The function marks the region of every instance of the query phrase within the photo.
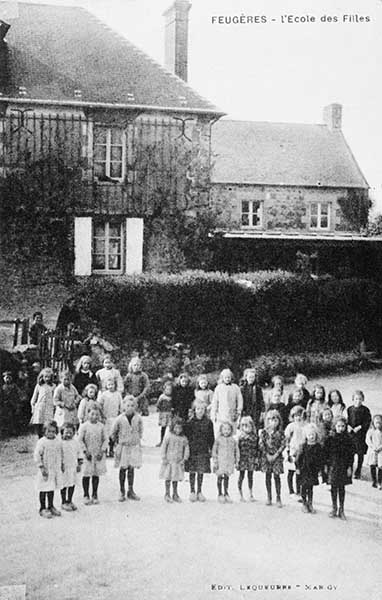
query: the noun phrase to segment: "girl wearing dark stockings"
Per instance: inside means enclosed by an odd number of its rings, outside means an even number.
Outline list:
[[[170,431],[165,437],[162,444],[161,451],[162,462],[159,477],[165,480],[165,501],[170,503],[175,502],[180,503],[181,499],[178,493],[178,482],[183,480],[184,476],[184,466],[189,457],[189,446],[187,438],[183,433],[183,424],[182,419],[175,417],[172,422],[170,427]],[[173,494],[171,498],[171,483],[173,490]]]
[[[206,413],[206,403],[201,400],[195,400],[193,405],[194,411],[194,415],[188,422],[185,427],[185,433],[188,440],[190,452],[190,456],[185,465],[185,470],[189,472],[190,490],[190,494],[189,498],[190,502],[200,501],[205,503],[205,498],[202,493],[203,474],[211,472],[210,463],[210,458],[214,442],[214,436],[213,425]],[[195,482],[197,478],[197,492],[195,489]]]
[[[347,424],[346,419],[340,417],[336,422],[334,435],[328,438],[325,445],[325,453],[328,464],[328,481],[331,486],[332,509],[328,516],[333,517],[338,517],[343,520],[346,520],[344,511],[345,491],[345,486],[352,483],[352,466],[354,458],[354,446],[351,437],[346,430]]]
[[[278,507],[282,508],[281,495],[281,481],[280,476],[283,472],[283,451],[285,447],[285,437],[282,428],[282,423],[279,411],[271,410],[266,413],[265,420],[265,428],[259,432],[259,447],[261,451],[261,459],[262,469],[265,474],[265,479],[267,494],[267,505],[272,505],[272,473],[273,475],[276,492],[276,502]]]
[[[44,436],[39,439],[36,446],[34,454],[34,459],[38,467],[37,488],[39,492],[40,508],[39,515],[45,518],[51,518],[54,516],[61,516],[61,512],[54,507],[54,489],[61,489],[63,459],[62,446],[61,441],[57,437],[58,429],[55,421],[51,421],[46,424],[44,431]]]
[[[221,503],[232,503],[228,490],[229,486],[229,477],[239,465],[239,450],[237,442],[233,436],[233,424],[227,421],[223,421],[219,427],[219,434],[214,444],[212,452],[213,464],[213,469],[217,476],[218,500]]]
[[[366,437],[366,443],[368,447],[367,459],[367,463],[370,467],[370,471],[372,480],[372,487],[382,489],[382,415],[378,414],[373,417],[371,426]]]
[[[132,395],[128,395],[123,399],[122,409],[123,413],[117,417],[113,428],[111,437],[116,444],[115,461],[115,466],[120,468],[119,473],[120,494],[119,501],[122,502],[126,500],[126,495],[125,482],[127,473],[128,490],[127,495],[127,499],[138,501],[140,500],[139,496],[134,492],[134,469],[142,466],[142,458],[141,441],[143,434],[143,419],[137,411],[138,404],[136,399]]]
[[[67,423],[62,426],[61,432],[63,455],[63,469],[61,495],[62,505],[62,509],[68,511],[73,511],[78,509],[72,501],[75,487],[78,477],[78,473],[80,473],[83,460],[82,454],[78,440],[74,438],[75,430],[75,425],[71,423]]]
[[[258,469],[258,440],[254,422],[251,416],[243,416],[240,422],[240,430],[238,439],[239,455],[240,455],[238,467],[239,472],[238,487],[241,501],[245,501],[242,489],[245,473],[247,472],[249,495],[249,500],[254,502],[253,489],[253,473],[255,469]]]
[[[158,424],[161,429],[160,437],[160,441],[157,445],[157,447],[160,447],[163,441],[166,432],[166,428],[170,425],[172,416],[172,397],[173,385],[171,381],[166,381],[163,387],[163,392],[160,396],[156,405],[158,413]]]
[[[100,412],[96,406],[89,411],[88,419],[80,426],[78,440],[85,457],[83,475],[84,505],[99,504],[98,495],[99,476],[106,474],[106,453],[108,446],[108,438],[106,434],[104,426],[100,421]],[[89,496],[90,478],[92,479],[92,497]]]

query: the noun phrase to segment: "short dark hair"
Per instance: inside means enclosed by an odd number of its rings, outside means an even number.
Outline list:
[[[40,316],[43,317],[43,315],[41,311],[35,311],[33,314],[33,318],[34,320],[36,316]]]

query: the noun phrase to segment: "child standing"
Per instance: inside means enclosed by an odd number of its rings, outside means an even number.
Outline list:
[[[237,442],[233,436],[234,425],[228,421],[219,424],[219,434],[215,441],[212,452],[213,464],[213,469],[217,476],[218,500],[221,503],[233,503],[228,493],[229,487],[229,478],[233,473],[236,467],[238,468],[240,456]],[[224,486],[224,495],[222,488]]]
[[[337,516],[337,499],[339,502],[338,517],[343,520],[347,520],[344,513],[345,486],[352,483],[352,468],[354,457],[354,446],[350,435],[346,430],[346,421],[342,416],[336,421],[334,434],[328,438],[324,449],[328,465],[328,481],[331,486],[332,510],[328,515],[333,518]]]
[[[322,414],[325,407],[327,406],[325,402],[325,390],[322,385],[316,384],[314,387],[312,397],[309,401],[307,405],[307,418],[308,422],[317,425],[321,420]]]
[[[100,404],[97,400],[97,396],[98,390],[97,386],[93,384],[88,384],[85,388],[83,392],[83,397],[80,403],[78,410],[78,418],[80,423],[84,423],[88,418],[89,413],[92,408],[96,408],[100,413],[101,419],[103,417]]]
[[[147,397],[150,387],[150,382],[148,376],[142,369],[142,360],[138,357],[133,357],[128,366],[128,373],[125,378],[124,385],[125,394],[133,396],[137,402],[138,412],[143,416],[149,416],[148,401],[148,397]]]
[[[293,395],[293,393],[296,389],[302,392],[301,404],[305,410],[310,399],[310,394],[306,387],[308,380],[306,376],[301,373],[297,374],[294,382],[295,384],[295,390],[293,390],[289,396],[288,404],[291,404]]]
[[[3,384],[0,391],[1,402],[0,403],[0,437],[5,437],[9,435],[17,434],[22,425],[22,417],[23,407],[21,391],[13,381],[12,373],[6,370],[3,374]]]
[[[267,412],[272,410],[276,410],[279,414],[281,418],[281,426],[283,430],[288,422],[287,410],[285,405],[283,401],[282,393],[280,389],[276,387],[273,387],[268,397],[266,406],[265,410]]]
[[[78,440],[74,437],[75,433],[75,427],[73,423],[64,423],[61,432],[63,459],[63,464],[64,468],[62,478],[61,498],[62,502],[62,509],[68,511],[75,511],[77,508],[72,500],[79,473],[80,473],[83,461],[83,457]]]
[[[341,395],[340,391],[335,389],[330,391],[328,397],[328,405],[331,409],[333,416],[334,422],[338,417],[343,417],[347,418],[346,406]]]
[[[112,360],[110,355],[105,355],[103,362],[103,368],[98,370],[96,373],[100,391],[104,391],[106,388],[106,382],[110,377],[114,377],[117,390],[122,394],[124,389],[123,381],[119,370],[114,367]]]
[[[212,422],[207,416],[205,403],[200,400],[194,402],[194,415],[188,422],[185,427],[185,434],[188,440],[190,453],[188,459],[185,464],[185,471],[189,472],[190,490],[190,502],[198,501],[205,502],[205,498],[202,493],[202,486],[204,473],[211,473],[210,463],[210,459],[214,442],[214,435]],[[195,481],[197,478],[197,491],[195,494]]]
[[[251,416],[243,416],[240,422],[240,430],[238,438],[239,459],[238,466],[239,473],[238,486],[241,501],[245,501],[242,488],[246,470],[247,472],[249,494],[249,498],[252,503],[255,499],[253,493],[253,472],[259,468],[258,461],[258,438],[255,426]]]
[[[77,407],[80,404],[81,398],[76,388],[71,382],[71,375],[69,371],[64,371],[61,376],[61,382],[55,389],[53,397],[53,401],[56,408],[54,418],[59,428],[61,428],[64,423],[71,423],[76,426],[78,425]]]
[[[78,440],[85,457],[82,482],[84,494],[84,505],[99,504],[98,495],[99,477],[106,473],[106,452],[108,444],[104,426],[100,421],[100,412],[95,406],[89,411],[88,420],[81,424],[79,431]],[[89,497],[90,477],[92,480],[92,498]]]
[[[29,330],[29,340],[31,344],[38,346],[44,333],[48,330],[47,329],[43,322],[43,316],[41,311],[36,311],[33,315],[33,322]]]
[[[53,382],[53,371],[49,368],[44,368],[38,376],[37,382],[31,400],[31,404],[32,416],[30,424],[34,426],[36,432],[39,438],[43,437],[44,425],[45,423],[53,420],[54,406],[53,397],[55,386]]]
[[[166,428],[170,425],[172,416],[172,399],[173,385],[171,381],[166,381],[163,387],[163,391],[158,400],[156,405],[158,413],[158,424],[161,429],[160,437],[160,441],[157,445],[157,447],[160,447],[163,441],[166,432]]]
[[[301,494],[303,502],[302,511],[308,513],[313,513],[317,512],[313,508],[313,487],[319,483],[318,478],[318,473],[323,469],[323,451],[318,439],[318,432],[315,424],[310,424],[305,428],[306,437],[306,441],[301,448],[296,458],[296,466],[299,473],[301,485]]]
[[[368,408],[363,405],[364,399],[364,395],[362,391],[358,390],[352,396],[353,405],[348,408],[348,430],[351,435],[357,456],[357,467],[354,474],[354,479],[360,479],[363,461],[367,448],[365,440],[371,421],[371,414]]]
[[[120,494],[119,501],[122,502],[126,500],[125,490],[126,472],[127,474],[128,487],[127,498],[132,500],[139,501],[140,497],[134,492],[134,469],[142,467],[142,458],[141,441],[143,434],[143,424],[141,416],[137,412],[137,403],[135,398],[131,395],[124,397],[122,408],[123,413],[116,418],[112,431],[112,439],[117,445],[116,451],[115,466],[119,468],[119,472]]]
[[[206,408],[206,413],[208,417],[211,409],[211,405],[213,397],[213,393],[209,386],[207,375],[202,374],[198,376],[196,388],[194,393],[195,397],[195,401],[200,401],[204,403]]]
[[[289,396],[287,404],[285,410],[286,419],[290,421],[290,413],[294,406],[300,406],[305,409],[304,404],[304,395],[302,389],[300,389],[296,388]]]
[[[34,453],[34,459],[38,467],[37,486],[40,502],[40,508],[39,515],[45,518],[51,518],[54,516],[61,516],[61,512],[54,507],[54,491],[61,488],[62,484],[63,456],[62,445],[61,440],[57,439],[58,430],[57,425],[54,420],[46,423],[44,430],[44,434],[38,441]]]
[[[220,425],[227,422],[231,423],[233,430],[233,434],[236,433],[236,427],[237,421],[242,412],[243,406],[243,398],[239,386],[233,382],[233,374],[230,369],[224,369],[220,375],[218,383],[214,391],[213,399],[211,409],[211,420],[215,425],[216,431],[220,431]]]
[[[256,380],[257,373],[255,368],[249,368],[244,370],[243,378],[243,382],[240,388],[243,400],[242,416],[250,416],[257,432],[259,430],[261,421],[265,411],[265,407],[262,389],[257,383]]]
[[[184,467],[185,463],[189,458],[189,446],[187,438],[183,432],[183,420],[176,416],[172,421],[169,432],[165,437],[162,444],[161,451],[162,462],[159,477],[165,480],[165,501],[170,503],[174,501],[180,503],[181,499],[178,493],[178,482],[183,480],[184,476]],[[173,495],[171,499],[170,492],[171,482],[173,489]]]
[[[109,441],[109,456],[113,457],[113,451],[114,443],[111,437],[112,430],[115,422],[118,416],[121,412],[122,402],[122,396],[116,389],[115,381],[114,377],[110,377],[106,382],[106,390],[100,393],[98,400],[105,422],[105,430],[107,438]]]
[[[98,381],[95,373],[91,369],[91,357],[87,355],[80,356],[80,358],[76,367],[76,372],[74,377],[73,384],[76,388],[79,394],[82,395],[83,391],[88,384],[92,383],[98,387]]]
[[[281,495],[281,481],[280,476],[283,472],[283,451],[285,447],[285,437],[282,428],[282,423],[280,415],[277,410],[271,410],[266,413],[265,420],[265,428],[259,432],[259,447],[261,451],[261,458],[262,470],[265,474],[265,479],[267,494],[267,505],[272,505],[272,473],[274,478],[276,493],[276,502],[278,507],[282,508]]]
[[[382,415],[378,414],[373,417],[371,426],[366,436],[366,443],[368,447],[367,459],[367,463],[370,467],[370,471],[372,480],[372,487],[377,488],[377,481],[380,491],[382,488]]]
[[[194,398],[194,390],[191,384],[190,376],[185,371],[179,375],[177,383],[173,388],[172,401],[174,415],[182,419],[184,424],[191,415],[191,409]]]
[[[296,470],[296,459],[302,447],[306,440],[305,425],[305,410],[300,406],[294,406],[291,411],[290,416],[291,421],[287,426],[284,433],[286,442],[287,466],[288,473],[287,477],[287,481],[290,495],[296,494],[301,496],[301,486],[300,477]],[[296,477],[295,490],[293,486],[293,478],[296,473]]]

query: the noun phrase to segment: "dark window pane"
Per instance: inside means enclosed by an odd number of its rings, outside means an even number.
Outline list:
[[[105,144],[107,140],[107,129],[98,127],[95,127],[94,132],[94,139],[95,143],[103,143]]]
[[[116,161],[121,162],[122,160],[122,147],[116,146],[112,146],[111,149],[111,161]]]
[[[312,215],[311,218],[311,226],[312,228],[316,228],[318,223],[317,218],[317,216]]]
[[[106,265],[105,258],[105,256],[103,255],[93,255],[93,269],[98,270],[104,270]]]
[[[114,163],[110,163],[110,177],[113,178],[121,178],[122,176],[122,163],[118,162],[112,162]]]
[[[248,213],[249,211],[249,201],[242,201],[242,212],[244,213]]]
[[[242,225],[245,226],[249,226],[249,215],[247,214],[242,214],[241,221]]]
[[[122,144],[123,134],[122,130],[113,128],[111,130],[111,144]]]

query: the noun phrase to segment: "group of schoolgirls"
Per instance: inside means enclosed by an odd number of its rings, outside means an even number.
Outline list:
[[[202,491],[203,474],[210,472],[210,457],[217,477],[218,501],[222,503],[232,503],[229,493],[229,479],[236,469],[239,471],[238,484],[240,499],[244,502],[243,483],[246,474],[248,479],[249,500],[253,501],[253,471],[264,471],[268,506],[272,505],[272,478],[275,486],[277,507],[281,507],[281,475],[286,464],[289,495],[296,494],[304,512],[315,513],[313,506],[313,488],[321,481],[331,486],[332,508],[328,516],[344,519],[345,486],[351,483],[355,454],[357,458],[354,478],[359,480],[366,450],[373,486],[382,489],[382,416],[377,414],[372,418],[369,410],[364,404],[363,391],[354,392],[351,406],[346,408],[340,392],[332,389],[327,398],[323,386],[315,385],[312,396],[306,388],[307,380],[301,373],[296,376],[294,390],[286,397],[283,378],[276,375],[272,380],[272,387],[265,397],[256,380],[256,369],[245,369],[241,386],[234,384],[231,370],[224,368],[214,392],[209,389],[207,377],[203,375],[198,378],[196,389],[192,387],[190,378],[186,373],[180,374],[177,385],[167,382],[157,405],[161,430],[161,448],[162,462],[160,477],[165,479],[165,498],[167,502],[180,502],[177,486],[184,476],[184,471],[189,471],[190,501],[205,501]],[[170,425],[170,433],[165,435],[166,425]],[[173,487],[172,498],[170,492],[171,483]]]
[[[105,356],[102,368],[95,372],[91,371],[91,357],[81,356],[73,380],[70,372],[64,372],[58,385],[53,382],[53,371],[49,368],[43,369],[39,375],[31,400],[32,417],[31,424],[39,438],[34,455],[38,468],[37,484],[40,501],[40,516],[48,518],[62,514],[54,505],[54,490],[61,489],[61,508],[66,511],[78,510],[73,501],[74,490],[81,476],[85,505],[98,504],[98,493],[99,477],[106,473],[106,455],[113,456],[115,446],[115,462],[120,468],[121,491],[125,487],[126,475],[128,482],[128,498],[139,500],[133,489],[135,467],[140,467],[142,462],[140,443],[143,431],[142,420],[138,412],[138,405],[144,413],[147,405],[148,377],[143,373],[140,358],[134,357],[130,362],[127,375],[123,381],[119,370],[114,367],[110,356]]]
[[[181,502],[177,484],[183,480],[185,471],[189,472],[190,502],[205,501],[202,489],[204,473],[211,473],[211,462],[217,478],[218,498],[219,503],[232,503],[229,493],[229,478],[237,469],[240,499],[244,502],[243,483],[247,474],[249,498],[253,502],[253,473],[259,470],[264,471],[268,505],[272,505],[272,477],[276,491],[276,505],[281,507],[281,478],[286,460],[290,495],[296,493],[301,497],[304,512],[313,513],[313,487],[318,484],[318,475],[331,486],[333,507],[330,516],[344,518],[345,485],[351,482],[354,454],[358,457],[355,478],[360,477],[366,445],[369,449],[368,458],[374,486],[382,487],[382,417],[375,415],[370,428],[371,414],[363,404],[363,392],[354,392],[353,405],[346,409],[338,389],[331,392],[327,400],[322,386],[315,386],[312,398],[306,388],[307,379],[302,374],[296,377],[294,391],[286,398],[281,377],[273,378],[271,390],[265,396],[256,381],[256,370],[246,369],[240,386],[234,384],[231,370],[224,369],[214,390],[210,390],[207,375],[200,375],[195,389],[188,374],[182,372],[176,384],[167,380],[157,404],[159,419],[161,456],[160,477],[165,481],[165,502]],[[78,396],[74,403],[78,406],[77,419],[81,422],[77,438],[75,418],[70,422],[72,411],[59,386],[54,390],[56,417],[59,421],[60,409],[68,411],[62,418],[63,426],[60,440],[56,423],[50,421],[37,445],[35,456],[39,466],[40,514],[49,518],[59,513],[53,504],[54,489],[61,488],[63,510],[75,510],[72,499],[77,477],[81,470],[85,504],[98,504],[98,478],[106,471],[106,451],[111,454],[116,443],[115,458],[119,468],[120,502],[126,499],[126,475],[128,484],[127,498],[139,500],[134,490],[134,470],[142,465],[141,441],[143,429],[137,397],[130,393],[123,399],[117,387],[123,385],[122,379],[109,358],[105,360],[102,374],[96,374],[99,390],[91,391],[96,384],[87,382],[93,375],[90,370],[90,358],[82,357],[73,383],[64,380],[60,385],[68,388],[85,385],[80,402]],[[128,385],[133,378],[136,391],[149,386],[139,359],[133,359],[128,378]],[[120,395],[120,405],[112,416],[104,396],[105,392]],[[39,386],[53,386],[46,372]],[[32,402],[37,406],[36,389]],[[93,494],[88,493],[91,479]]]

